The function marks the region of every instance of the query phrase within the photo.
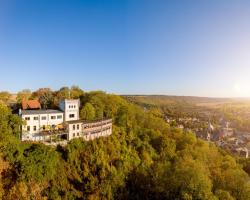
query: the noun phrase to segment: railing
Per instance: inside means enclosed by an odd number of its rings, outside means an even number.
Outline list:
[[[112,121],[110,118],[109,120],[105,120],[96,122],[91,122],[83,124],[83,127],[86,128],[92,128],[101,126],[110,124],[111,125],[112,125]]]
[[[41,131],[37,134],[42,135],[46,135],[44,136],[49,135],[58,135],[67,134],[68,132],[68,130],[66,129],[63,129],[59,130],[55,130],[45,131]]]
[[[83,135],[90,135],[105,132],[103,131],[111,130],[111,127],[107,127],[107,128],[100,129],[93,131],[91,131],[87,130],[83,131]]]
[[[85,127],[84,126],[83,131],[92,131],[100,129],[104,128],[103,129],[108,127],[112,127],[112,124],[104,124],[106,125],[101,125],[93,127],[87,127],[89,128]]]

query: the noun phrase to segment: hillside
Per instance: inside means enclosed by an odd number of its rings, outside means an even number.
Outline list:
[[[158,106],[175,104],[180,103],[190,104],[197,105],[218,105],[228,103],[233,103],[238,102],[245,103],[250,102],[250,100],[246,98],[247,99],[241,98],[215,98],[205,97],[185,96],[178,96],[158,95],[124,95],[125,98],[133,102],[136,102],[144,104],[158,105]]]
[[[87,142],[82,139],[74,139],[65,147],[59,146],[55,148],[32,142],[20,142],[17,138],[19,131],[18,126],[22,123],[18,117],[12,114],[10,109],[1,102],[0,107],[0,146],[1,150],[0,159],[0,194],[2,199],[90,199],[165,199],[183,199],[231,200],[235,199],[242,200],[250,199],[250,179],[237,160],[211,143],[197,139],[193,133],[172,127],[166,123],[164,119],[151,109],[146,110],[117,95],[112,95],[101,92],[92,92],[88,93],[76,88],[63,88],[58,91],[47,90],[46,94],[38,91],[31,94],[30,98],[50,97],[47,105],[56,106],[57,99],[68,95],[70,90],[71,98],[80,98],[83,108],[87,103],[92,105],[94,110],[94,120],[101,116],[113,118],[113,132],[111,136]],[[86,112],[84,117],[89,116]]]

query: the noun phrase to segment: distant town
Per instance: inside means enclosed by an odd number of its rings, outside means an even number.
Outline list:
[[[203,127],[199,127],[198,124],[202,122],[202,121],[203,119],[187,117],[185,118],[178,118],[176,119],[171,117],[165,116],[166,121],[171,124],[176,124],[178,128],[183,129],[185,129],[185,131],[192,131],[198,138],[211,142],[215,143],[218,146],[232,153],[233,154],[241,156],[248,158],[249,156],[250,146],[248,145],[250,141],[250,133],[237,131],[237,129],[232,126],[230,121],[225,120],[222,116],[219,121],[219,125],[215,128],[213,124],[208,120],[208,121],[203,122],[207,126]],[[194,127],[196,123],[198,127],[189,128],[188,129],[190,122]]]
[[[125,97],[130,101],[135,103],[143,107],[147,110],[154,109],[159,109],[166,121],[170,126],[179,128],[187,132],[192,131],[198,138],[215,144],[233,155],[247,158],[249,157],[250,147],[250,100],[246,98],[244,99],[217,98],[195,97],[181,97],[175,96],[153,95],[130,96]]]

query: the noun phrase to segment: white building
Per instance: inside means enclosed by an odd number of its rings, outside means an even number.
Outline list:
[[[99,137],[108,136],[112,134],[112,119],[105,119],[101,120],[93,121],[92,122],[80,120],[66,122],[68,123],[69,134],[68,135],[68,140],[70,140],[76,138],[83,137],[86,141],[91,140]]]
[[[78,119],[80,118],[79,115],[80,100],[79,99],[75,100],[70,99],[72,100],[65,99],[65,100],[60,102],[59,107],[64,113],[64,117],[65,121],[79,120]]]
[[[41,141],[52,141],[52,139],[68,140],[81,137],[87,140],[95,139],[95,138],[103,136],[108,136],[112,134],[112,120],[110,119],[100,120],[91,122],[80,120],[79,113],[80,102],[79,99],[75,100],[71,100],[65,99],[59,103],[60,110],[43,110],[39,109],[33,110],[21,110],[19,114],[25,122],[25,125],[22,126],[22,140]]]
[[[21,112],[21,116],[24,121],[25,121],[25,125],[22,126],[22,140],[40,140],[42,139],[39,133],[43,131],[51,130],[52,128],[56,129],[58,125],[63,123],[64,121],[64,114],[62,111],[56,110],[22,110]]]

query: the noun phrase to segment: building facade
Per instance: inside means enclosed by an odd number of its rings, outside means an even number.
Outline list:
[[[112,119],[104,119],[95,121],[90,122],[81,120],[72,121],[68,122],[68,127],[69,131],[68,138],[70,140],[75,138],[82,137],[86,140],[91,140],[99,137],[108,136],[112,134]]]
[[[62,101],[61,101],[59,105],[60,111],[61,109],[64,113],[64,117],[65,121],[69,121],[78,120],[80,118],[79,115],[80,100],[79,99],[75,100],[72,100],[66,99]]]
[[[25,123],[22,127],[22,140],[40,140],[39,134],[43,131],[48,131],[52,129],[57,129],[57,126],[63,123],[64,119],[64,114],[62,111],[56,110],[22,110],[21,113],[22,118],[25,122]]]
[[[66,99],[61,101],[59,105],[60,110],[53,110],[49,109],[45,110],[40,109],[32,110],[20,110],[19,115],[21,116],[25,123],[22,127],[22,141],[39,141],[48,142],[54,140],[66,140],[68,141],[73,139],[82,137],[86,140],[89,140],[104,136],[108,136],[112,134],[112,119],[104,119],[96,121],[88,121],[80,120],[79,113],[80,103],[79,99],[75,100],[70,100]]]

